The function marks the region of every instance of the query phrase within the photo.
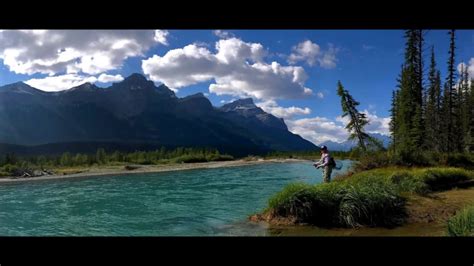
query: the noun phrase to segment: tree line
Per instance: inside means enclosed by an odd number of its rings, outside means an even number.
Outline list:
[[[425,45],[424,40],[426,30],[405,30],[406,43],[405,47],[404,60],[398,80],[397,89],[393,90],[392,95],[390,131],[392,140],[389,151],[395,156],[410,161],[419,154],[429,152],[438,153],[442,152],[451,154],[460,153],[472,153],[474,149],[474,81],[469,78],[468,69],[465,64],[459,64],[460,69],[456,69],[455,44],[455,30],[449,30],[450,43],[448,52],[447,73],[443,84],[440,71],[437,66],[434,47],[431,47],[430,52],[429,70],[425,74],[424,53]],[[337,91],[341,99],[342,117],[349,116],[349,123],[345,126],[350,134],[349,139],[357,139],[358,148],[365,152],[369,147],[382,148],[379,142],[370,137],[364,130],[364,126],[369,122],[365,114],[357,110],[358,103],[342,85],[339,80]]]
[[[225,154],[221,154],[217,149],[209,148],[188,148],[180,147],[170,150],[163,148],[153,151],[146,151],[124,152],[118,151],[108,152],[101,148],[97,149],[96,153],[88,154],[79,153],[73,154],[68,152],[55,156],[39,156],[19,157],[12,154],[6,154],[0,158],[0,167],[8,166],[29,167],[37,167],[41,168],[48,167],[59,167],[80,166],[103,165],[116,162],[121,163],[146,164],[156,164],[170,162],[200,162],[224,160],[233,160],[232,156]]]
[[[435,59],[434,47],[431,47],[429,70],[427,74],[423,73],[424,65],[423,51],[424,47],[424,30],[406,30],[405,35],[406,42],[405,53],[405,58],[398,81],[398,88],[393,91],[392,99],[390,128],[393,142],[392,149],[398,153],[411,153],[419,151],[445,152],[450,153],[473,152],[474,148],[474,81],[469,79],[468,70],[465,64],[460,64],[459,74],[457,73],[456,62],[455,30],[449,30],[450,43],[448,52],[447,73],[443,83],[442,78]]]

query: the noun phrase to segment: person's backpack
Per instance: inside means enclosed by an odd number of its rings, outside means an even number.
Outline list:
[[[329,158],[329,163],[327,164],[331,167],[336,167],[336,163],[333,157],[332,156]]]

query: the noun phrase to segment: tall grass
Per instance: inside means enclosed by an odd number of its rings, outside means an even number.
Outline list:
[[[389,227],[402,223],[405,216],[404,200],[397,192],[394,186],[386,182],[375,182],[371,183],[357,182],[346,182],[342,181],[314,186],[301,184],[293,184],[289,186],[269,200],[269,209],[274,216],[293,218],[298,223],[306,223],[321,226],[329,227],[333,226],[342,227],[375,226],[385,226]]]
[[[449,219],[447,225],[448,235],[453,236],[474,236],[474,204],[472,206],[465,208],[457,213],[457,214]]]
[[[393,168],[384,168],[374,169],[357,173],[350,175],[340,176],[336,179],[348,180],[352,180],[352,182],[358,182],[364,180],[368,182],[373,182],[376,180],[383,180],[395,184],[397,188],[400,192],[413,192],[422,194],[449,189],[461,185],[467,181],[474,181],[474,172],[469,170],[459,168],[447,167],[417,168]]]
[[[474,179],[474,172],[456,168],[443,168],[411,169],[398,170],[394,168],[384,168],[362,172],[328,183],[315,185],[301,184],[290,184],[269,200],[267,211],[274,217],[283,217],[290,218],[297,223],[304,223],[327,227],[344,227],[377,226],[390,227],[402,224],[406,217],[405,205],[406,201],[406,193],[415,193],[424,194],[453,187],[462,182]]]

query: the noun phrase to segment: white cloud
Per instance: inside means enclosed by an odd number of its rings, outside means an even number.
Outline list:
[[[341,142],[346,141],[349,135],[342,125],[336,123],[327,118],[323,117],[314,117],[312,118],[306,118],[295,120],[286,120],[286,123],[290,131],[301,136],[306,139],[316,144],[319,144],[328,140],[336,142]]]
[[[389,117],[378,117],[375,112],[371,113],[367,110],[364,110],[363,113],[365,113],[368,119],[369,123],[367,124],[365,128],[367,133],[377,133],[385,135],[390,136],[389,123],[390,125],[391,118]]]
[[[288,119],[292,118],[297,115],[306,115],[311,113],[311,111],[308,107],[302,108],[293,106],[289,107],[284,107],[278,106],[278,104],[273,100],[267,100],[269,101],[260,102],[256,103],[257,106],[261,108],[266,112],[270,113],[276,116],[281,118]]]
[[[349,134],[345,128],[349,120],[348,116],[344,117],[338,116],[334,120],[324,117],[316,117],[293,120],[285,120],[286,123],[290,131],[301,136],[306,139],[316,144],[320,144],[326,141],[331,141],[340,143],[346,141],[349,136]],[[389,136],[390,135],[389,130],[390,117],[379,117],[374,113],[364,110],[364,112],[369,120],[369,124],[365,128],[366,132],[371,133],[377,133]]]
[[[462,68],[467,68],[468,76],[469,74],[469,79],[474,79],[474,58],[471,58],[468,66],[467,64],[463,62],[459,64],[458,63],[457,69],[460,74]]]
[[[338,50],[333,46],[331,44],[329,48],[326,52],[324,52],[321,59],[319,59],[319,63],[321,67],[329,69],[337,67],[336,66],[336,61],[337,63],[336,54]]]
[[[291,64],[295,64],[300,61],[305,61],[308,65],[313,66],[317,64],[324,68],[335,68],[337,60],[336,57],[337,49],[333,45],[329,45],[328,51],[323,51],[318,44],[314,43],[309,40],[307,40],[300,43],[292,48],[293,53],[290,54],[287,61]]]
[[[268,64],[263,61],[267,52],[260,43],[248,43],[236,38],[218,40],[216,44],[216,53],[212,53],[209,49],[193,44],[188,45],[182,48],[170,50],[163,56],[156,55],[141,62],[143,71],[152,81],[164,83],[168,86],[177,89],[202,82],[213,81],[208,90],[217,95],[230,95],[238,97],[250,97],[269,100],[279,98],[300,98],[311,94],[312,90],[303,86],[308,77],[303,68],[298,66],[283,66],[276,62]]]
[[[31,86],[44,91],[60,91],[70,89],[77,86],[87,82],[92,83],[101,82],[99,83],[118,82],[124,79],[121,75],[113,75],[101,74],[98,78],[93,76],[86,76],[77,74],[73,74],[69,73],[69,74],[60,75],[56,76],[50,76],[43,78],[35,79],[31,79],[24,82]]]
[[[214,29],[213,34],[216,36],[222,39],[226,39],[234,37],[234,36],[235,35],[230,32],[225,31],[221,30],[215,30]]]
[[[167,31],[139,30],[26,30],[5,30],[0,33],[0,57],[5,65],[12,71],[18,74],[30,74],[40,73],[52,76],[65,71],[70,74],[76,74],[81,72],[94,75],[120,67],[125,59],[136,56],[140,56],[152,46],[158,43],[166,43]]]
[[[167,46],[168,44],[169,46],[168,40],[167,42],[167,38],[169,34],[170,33],[166,30],[155,30],[155,33],[154,40],[157,42]]]
[[[375,110],[372,114],[369,110],[366,110],[362,111],[366,116],[369,122],[365,127],[366,132],[371,133],[377,133],[389,136],[390,134],[389,126],[391,119],[390,117],[379,117],[377,116]],[[338,116],[336,120],[345,126],[347,125],[349,121],[349,117],[348,116],[344,117]]]
[[[324,96],[323,92],[319,92],[316,94],[318,98],[323,99],[325,95]]]
[[[458,64],[457,69],[457,70],[459,74],[463,72],[461,71],[464,69],[466,69],[466,67],[469,67],[463,62],[462,62]]]
[[[24,82],[31,86],[44,91],[60,91],[81,85],[82,84],[87,82],[94,83],[97,81],[97,78],[92,76],[86,77],[80,75],[74,74],[64,74],[66,75],[53,76],[40,79],[31,79]]]
[[[115,75],[101,74],[98,78],[98,82],[104,83],[115,82],[119,82],[124,80],[124,78],[120,75],[119,74]]]

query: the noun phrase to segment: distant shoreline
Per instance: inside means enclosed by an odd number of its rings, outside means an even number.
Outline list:
[[[25,178],[16,177],[8,177],[0,178],[0,184],[35,181],[80,178],[119,175],[124,175],[141,174],[167,172],[200,169],[207,169],[242,166],[263,164],[264,163],[277,163],[300,162],[304,162],[309,160],[295,159],[261,159],[253,161],[238,160],[198,163],[189,163],[165,165],[135,165],[139,168],[132,170],[127,170],[122,166],[98,167],[89,168],[87,171],[79,173],[60,175],[59,174],[42,176]]]

